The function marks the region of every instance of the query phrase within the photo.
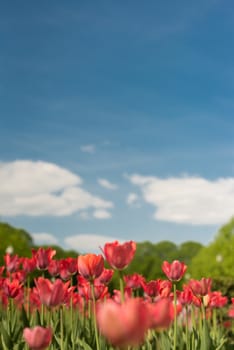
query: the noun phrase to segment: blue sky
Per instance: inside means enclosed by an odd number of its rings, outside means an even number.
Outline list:
[[[56,242],[67,248],[74,247],[79,250],[91,250],[108,239],[131,240],[156,242],[166,239],[178,243],[189,240],[195,240],[206,244],[212,240],[219,227],[228,221],[234,213],[234,98],[234,48],[232,44],[234,36],[234,6],[232,1],[205,0],[191,1],[71,1],[29,1],[0,3],[0,145],[1,219],[30,231],[37,243]]]

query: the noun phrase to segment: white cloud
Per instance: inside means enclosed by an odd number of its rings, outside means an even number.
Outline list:
[[[119,187],[117,185],[110,182],[107,179],[102,178],[98,179],[98,181],[99,185],[107,189],[111,190],[115,190]]]
[[[97,219],[106,219],[111,218],[111,213],[106,210],[101,209],[99,210],[95,210],[93,214],[93,216]]]
[[[83,211],[79,213],[80,218],[83,220],[88,220],[90,217],[89,213],[85,211]]]
[[[95,145],[91,144],[86,144],[88,145],[83,145],[80,147],[81,151],[87,153],[94,154],[96,149]]]
[[[35,233],[31,234],[34,241],[36,245],[44,244],[48,245],[53,244],[58,245],[56,244],[60,244],[59,243],[57,239],[54,235],[47,233]]]
[[[103,248],[106,242],[113,242],[117,240],[121,243],[125,242],[124,241],[119,239],[108,236],[99,235],[95,234],[81,234],[83,233],[75,235],[66,237],[64,240],[65,243],[68,248],[71,249],[77,250],[78,252],[85,253],[97,253],[101,254],[101,251],[99,247]]]
[[[16,161],[7,163],[0,163],[0,195],[1,199],[0,204],[0,215],[5,216],[15,216],[20,215],[41,216],[45,215],[58,216],[67,216],[85,209],[101,210],[113,208],[113,203],[96,196],[81,188],[82,181],[80,177],[68,170],[51,163],[39,161],[35,162],[31,161]]]
[[[131,183],[140,187],[144,200],[156,208],[154,215],[155,219],[178,223],[198,225],[204,225],[223,224],[234,215],[234,178],[220,178],[212,181],[201,177],[192,177],[186,176],[177,178],[173,177],[165,179],[154,177],[141,176],[136,174],[129,177]]]
[[[129,193],[127,197],[126,201],[129,206],[135,206],[139,207],[140,206],[139,201],[139,196],[135,193]]]

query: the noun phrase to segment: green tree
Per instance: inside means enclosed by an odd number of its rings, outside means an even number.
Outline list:
[[[0,262],[2,265],[3,261],[3,256],[5,255],[7,248],[12,247],[15,255],[16,254],[17,254],[21,256],[30,256],[31,254],[31,249],[33,246],[33,241],[29,233],[23,229],[15,228],[10,225],[6,223],[0,223],[0,243],[1,241],[0,250]]]
[[[206,247],[202,248],[196,256],[192,260],[191,272],[193,277],[200,278],[204,276],[215,277],[220,277],[220,276],[234,279],[233,259],[234,249],[234,218],[232,218],[227,224],[220,228],[216,236],[214,241]]]

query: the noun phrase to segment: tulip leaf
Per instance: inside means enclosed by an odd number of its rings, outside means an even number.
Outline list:
[[[25,327],[29,327],[29,320],[26,313],[24,306],[22,306],[21,313],[21,319],[23,323],[24,328]]]
[[[82,349],[85,350],[94,350],[83,340],[78,338],[77,341],[77,342],[81,347],[82,345]]]
[[[2,325],[1,330],[3,341],[8,350],[13,349],[13,346],[11,337]]]

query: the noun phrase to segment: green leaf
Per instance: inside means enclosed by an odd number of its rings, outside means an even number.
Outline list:
[[[81,347],[82,345],[82,349],[85,350],[94,350],[83,340],[78,338],[77,341],[77,342]]]
[[[26,327],[30,327],[29,320],[28,318],[24,307],[22,307],[21,312],[21,318],[24,328]]]
[[[1,330],[3,341],[8,350],[13,349],[13,346],[11,337],[2,325]]]

